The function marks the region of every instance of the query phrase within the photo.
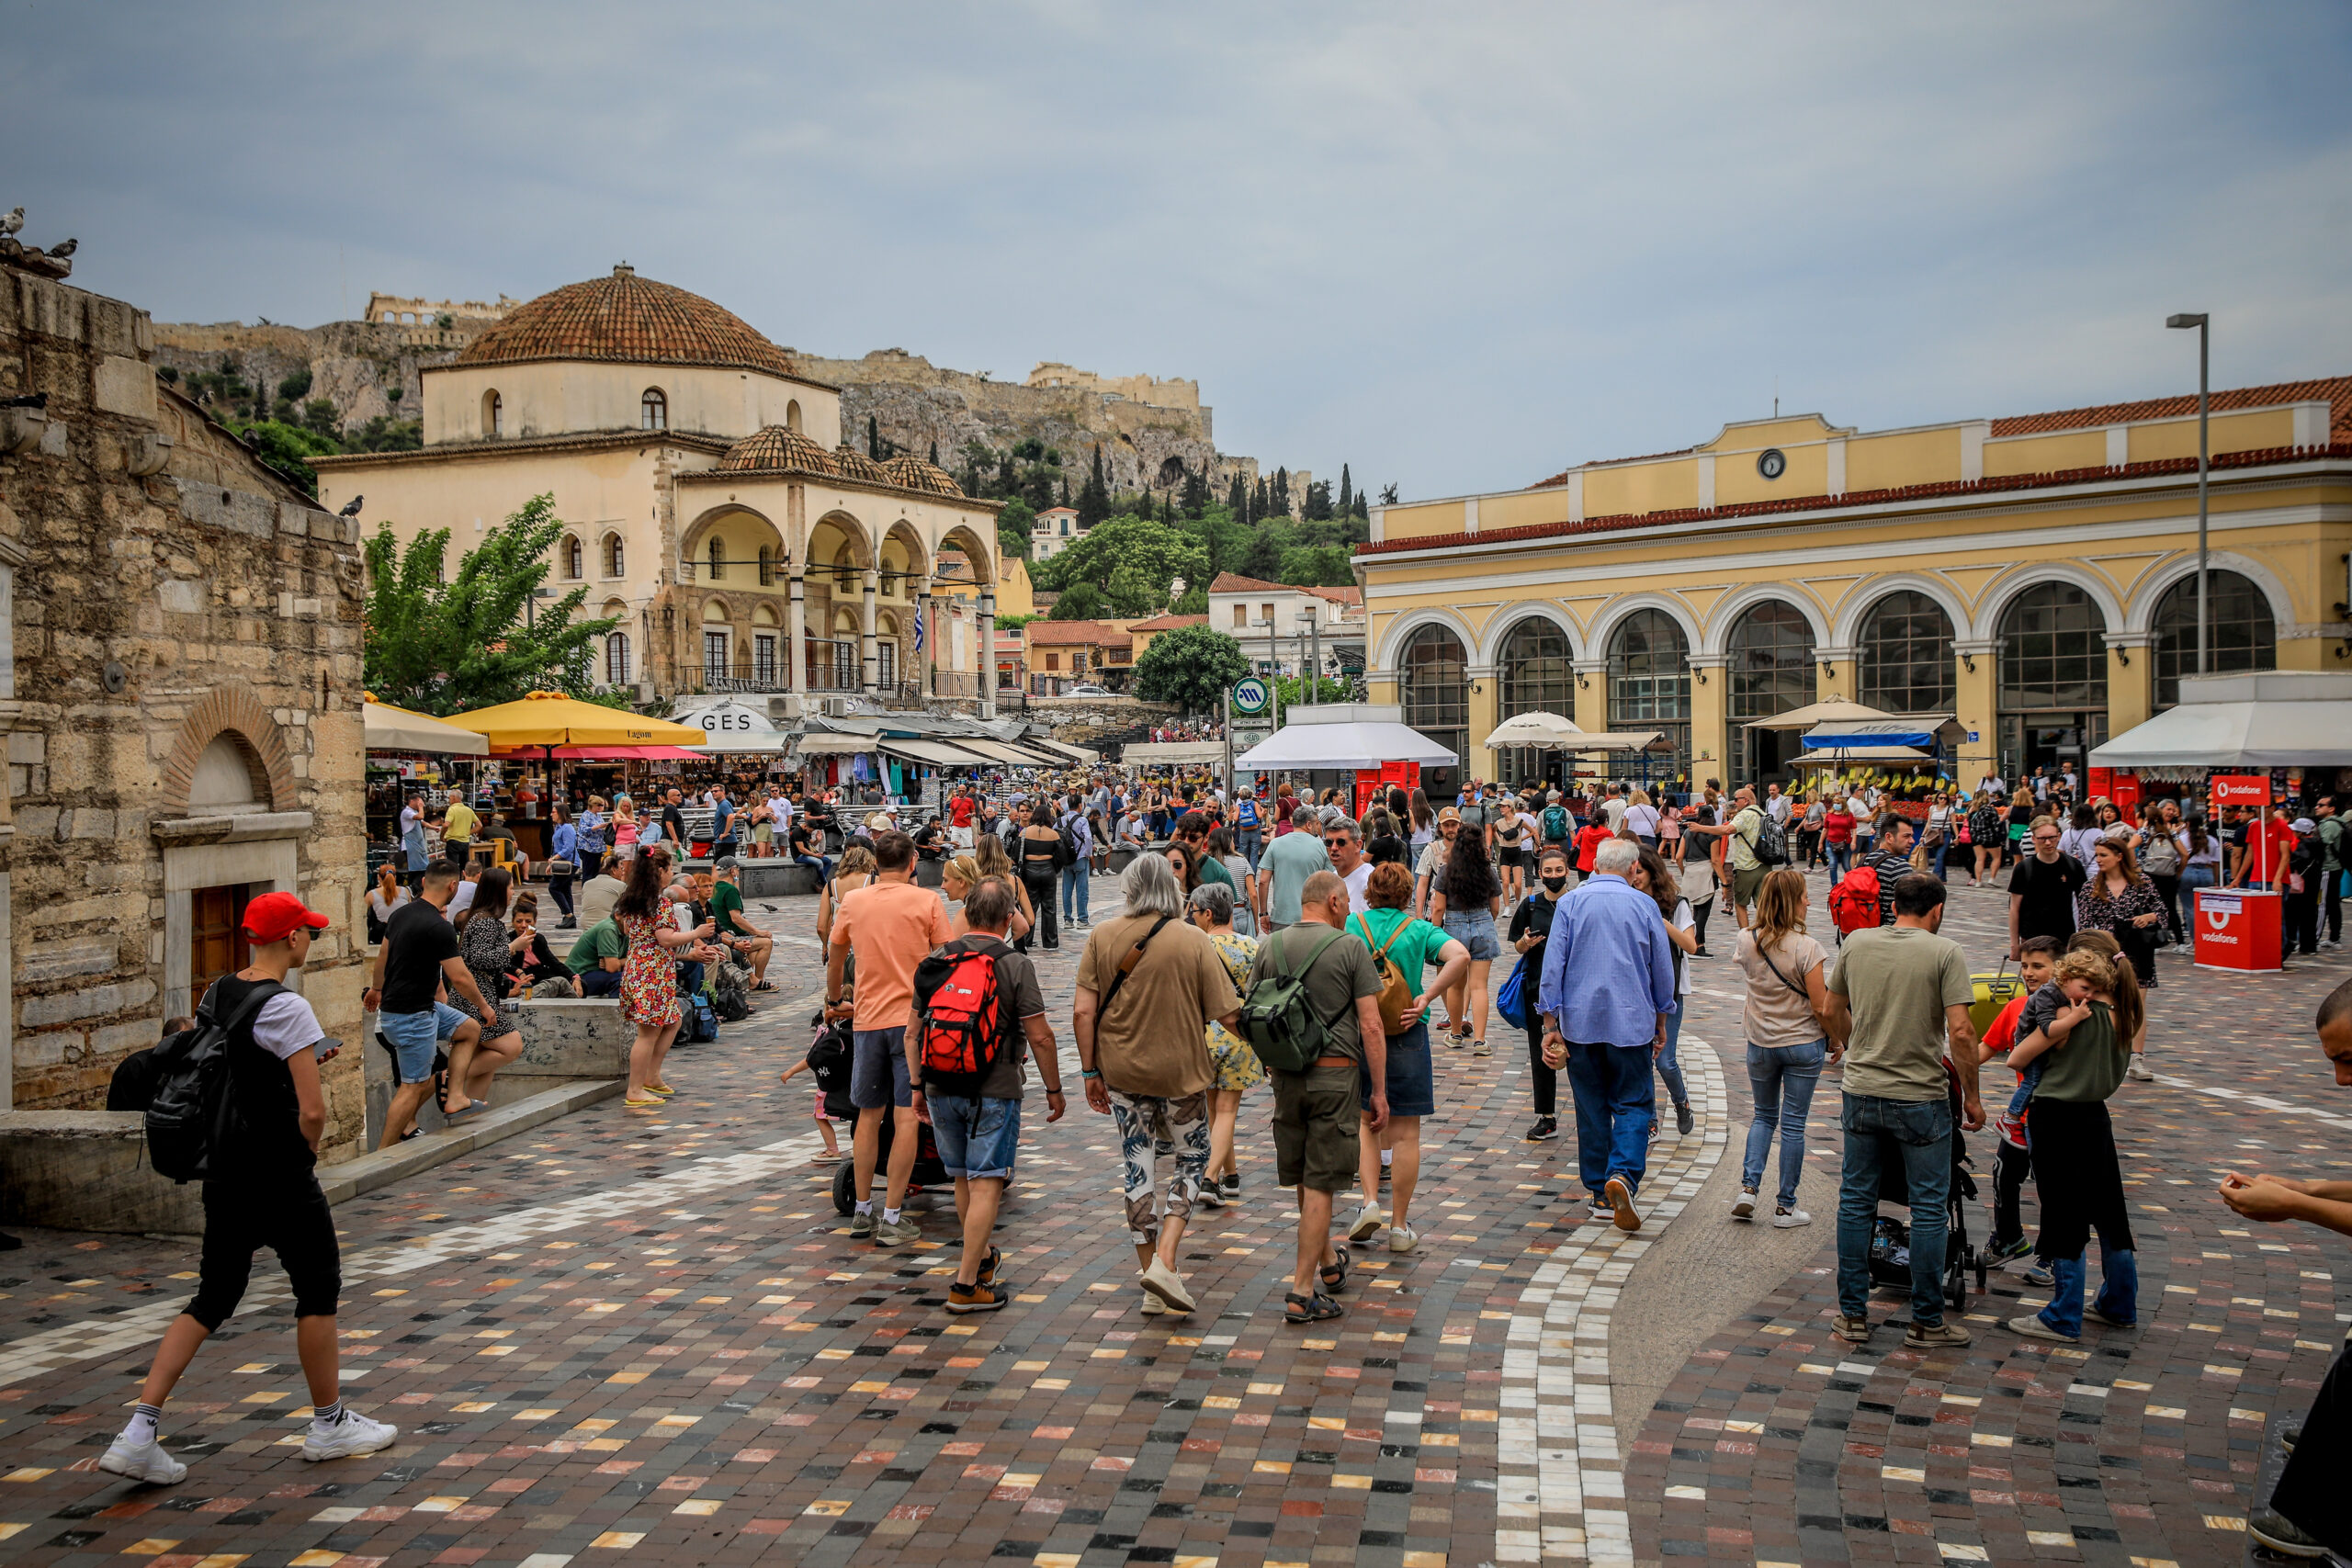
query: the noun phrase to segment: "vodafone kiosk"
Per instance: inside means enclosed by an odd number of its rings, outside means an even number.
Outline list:
[[[2283,967],[2281,897],[2268,885],[2276,868],[2268,864],[2268,835],[2257,832],[2253,837],[2257,862],[2249,874],[2249,886],[2232,888],[2210,887],[2196,889],[2192,915],[2194,964],[2201,967],[2244,971],[2275,971]],[[2266,813],[2271,798],[2267,775],[2219,775],[2211,780],[2212,807],[2216,817],[2224,807],[2251,807]]]

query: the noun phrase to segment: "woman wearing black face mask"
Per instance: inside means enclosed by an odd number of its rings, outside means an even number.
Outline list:
[[[1540,975],[1544,947],[1557,902],[1568,886],[1570,863],[1566,847],[1549,843],[1538,853],[1538,888],[1516,906],[1507,935],[1530,975]],[[1547,1141],[1556,1137],[1556,1072],[1544,1062],[1541,1048],[1541,1028],[1529,1031],[1529,1048],[1537,1120],[1526,1134],[1526,1141]]]

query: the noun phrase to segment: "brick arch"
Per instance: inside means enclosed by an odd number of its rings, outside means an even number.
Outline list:
[[[266,784],[271,811],[291,811],[296,806],[296,782],[290,758],[280,728],[253,691],[241,685],[214,688],[196,703],[183,721],[163,777],[163,816],[178,817],[187,815],[197,761],[209,742],[224,733],[232,737],[254,762],[257,762]]]

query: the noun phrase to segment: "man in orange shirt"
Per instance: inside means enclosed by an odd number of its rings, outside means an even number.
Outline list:
[[[854,951],[856,963],[851,1098],[857,1113],[854,1146],[855,1207],[851,1235],[871,1237],[878,1247],[906,1247],[921,1239],[920,1226],[900,1213],[921,1135],[903,1041],[913,1011],[913,973],[922,958],[954,936],[939,894],[913,884],[915,847],[908,835],[891,829],[876,838],[876,879],[841,898],[828,950],[826,991],[829,1017],[842,1013],[845,963]],[[894,1119],[894,1139],[888,1165],[886,1199],[877,1224],[871,1193],[884,1114]]]

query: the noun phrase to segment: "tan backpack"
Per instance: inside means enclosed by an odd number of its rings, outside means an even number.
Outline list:
[[[1399,963],[1388,956],[1391,948],[1412,921],[1410,917],[1398,922],[1386,942],[1373,950],[1374,964],[1383,981],[1378,1001],[1384,1033],[1392,1039],[1403,1033],[1416,1021],[1413,1004],[1417,992]],[[1352,918],[1358,933],[1369,948],[1372,944],[1368,925],[1360,915]]]

